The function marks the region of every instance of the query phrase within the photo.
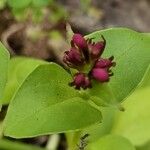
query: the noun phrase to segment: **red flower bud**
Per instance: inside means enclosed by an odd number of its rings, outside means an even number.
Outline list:
[[[107,70],[102,68],[94,68],[92,71],[92,77],[97,80],[101,82],[105,82],[109,81],[109,74]]]
[[[71,86],[75,86],[76,89],[80,89],[81,88],[85,89],[89,87],[91,87],[91,83],[89,79],[85,74],[81,73],[77,73],[76,75],[75,73],[74,80],[71,84]]]
[[[83,49],[87,48],[87,43],[83,36],[80,34],[74,34],[72,38],[73,45],[74,43],[78,48]]]
[[[78,49],[74,48],[71,48],[70,51],[66,51],[63,59],[65,63],[67,63],[68,65],[77,66],[75,65],[80,65],[84,62],[83,61],[79,52]]]
[[[91,53],[91,58],[99,58],[102,54],[104,50],[105,46],[105,42],[104,41],[100,41],[102,42],[99,42],[95,44],[89,45]]]
[[[113,62],[113,56],[108,59],[102,58],[101,56],[105,48],[106,42],[106,41],[102,35],[103,40],[96,43],[91,41],[94,39],[90,38],[86,40],[85,39],[81,34],[74,34],[72,38],[71,45],[71,49],[68,51],[66,51],[63,59],[64,61],[69,67],[77,69],[80,73],[76,73],[74,76],[73,80],[70,84],[70,86],[75,86],[76,89],[80,90],[81,88],[84,89],[90,88],[92,86],[91,83],[92,79],[94,79],[100,82],[105,82],[109,81],[110,76],[114,75],[111,69],[112,66],[115,66],[115,62]]]
[[[96,68],[109,68],[116,65],[116,63],[111,61],[115,58],[113,56],[108,59],[105,59],[101,58],[96,62],[95,67]]]

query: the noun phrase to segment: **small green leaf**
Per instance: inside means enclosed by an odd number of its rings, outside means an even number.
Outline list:
[[[8,5],[11,7],[19,9],[27,7],[31,2],[33,0],[8,0]]]
[[[67,41],[69,45],[71,41],[74,33],[72,29],[70,24],[68,22],[66,25],[66,31]]]
[[[138,86],[142,79],[146,71],[150,64],[150,37],[136,32],[128,29],[118,28],[113,28],[115,29],[111,29],[99,31],[91,34],[86,37],[89,38],[95,38],[92,40],[97,41],[101,40],[101,35],[105,36],[106,42],[106,49],[105,49],[103,57],[107,58],[113,55],[115,59],[113,60],[115,61],[117,65],[113,68],[114,76],[112,77],[111,78],[109,83],[102,84],[98,83],[97,87],[93,88],[89,91],[91,95],[94,95],[99,97],[108,103],[117,103],[117,104],[122,101]]]
[[[9,59],[9,53],[8,52],[2,44],[0,41],[0,73],[1,71],[0,80],[0,104],[1,102],[2,96],[5,86],[7,78],[8,65]]]
[[[11,59],[9,63],[8,72],[8,77],[5,89],[3,98],[2,99],[2,104],[8,104],[19,87],[27,77],[38,65],[46,63],[47,62],[35,59],[22,57],[15,57]]]
[[[93,124],[95,124],[101,121],[101,113],[85,101],[75,96],[78,96],[78,92],[69,86],[67,85],[71,80],[71,76],[64,69],[59,66],[52,63],[47,65],[42,65],[36,68],[26,79],[16,94],[14,98],[11,102],[8,111],[5,121],[4,128],[4,135],[14,137],[16,138],[31,137],[39,135],[54,133],[63,132],[80,129],[84,128]]]
[[[114,135],[109,135],[105,136],[101,138],[97,141],[89,145],[89,146],[88,150],[135,150],[134,146],[125,138],[120,136]]]
[[[0,10],[4,8],[6,5],[6,0],[1,0],[0,3]]]
[[[0,139],[0,149],[3,150],[47,150],[43,148],[39,148],[35,146],[29,145],[19,142],[16,142],[12,141],[14,142],[4,139]]]

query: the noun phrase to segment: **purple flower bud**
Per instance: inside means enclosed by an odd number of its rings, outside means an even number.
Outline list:
[[[95,67],[96,68],[109,68],[116,65],[115,61],[114,63],[113,61],[114,57],[113,56],[108,59],[105,59],[101,58],[96,62]]]
[[[74,86],[75,88],[79,90],[82,88],[82,89],[86,89],[92,87],[91,83],[92,79],[94,79],[100,82],[105,82],[109,81],[110,76],[114,75],[111,69],[112,66],[115,66],[115,62],[113,62],[113,56],[107,59],[101,58],[101,56],[105,48],[106,42],[106,41],[102,35],[103,41],[99,41],[96,43],[91,41],[94,39],[90,38],[86,40],[81,34],[74,34],[72,38],[71,45],[71,49],[68,51],[66,51],[63,59],[64,61],[69,67],[77,69],[77,70],[79,73],[74,74],[74,76],[73,80],[70,84],[70,86]]]
[[[104,50],[105,46],[105,42],[101,41],[102,42],[99,42],[95,44],[89,45],[91,53],[91,57],[94,58],[99,58],[102,54]]]
[[[70,85],[73,86],[75,86],[76,89],[80,89],[81,88],[85,89],[91,87],[91,83],[89,79],[85,74],[81,73],[77,73],[76,75],[75,73],[74,80]]]
[[[73,45],[74,43],[78,48],[83,49],[87,48],[87,43],[83,36],[80,34],[74,34],[72,38]]]
[[[103,68],[94,68],[92,71],[92,77],[97,80],[101,82],[105,82],[109,81],[109,74],[107,70]]]
[[[79,52],[78,49],[74,48],[71,48],[70,51],[66,51],[64,56],[63,60],[66,64],[74,66],[79,65],[80,65],[84,62],[83,61]]]

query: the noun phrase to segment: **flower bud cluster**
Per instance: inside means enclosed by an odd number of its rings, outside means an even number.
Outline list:
[[[113,62],[114,57],[112,56],[109,58],[102,58],[102,56],[101,56],[104,51],[106,43],[106,41],[104,37],[102,35],[102,39],[104,40],[94,43],[96,42],[92,42],[92,39],[87,39],[87,40],[80,34],[74,34],[71,41],[71,47],[69,51],[65,51],[64,55],[63,60],[70,68],[73,68],[77,70],[78,72],[74,74],[73,80],[70,84],[71,86],[75,86],[76,89],[80,89],[81,88],[85,89],[93,87],[92,86],[92,80],[97,80],[97,81],[102,83],[104,82],[108,82],[110,78],[113,74],[110,67],[115,66],[115,64],[117,63]]]

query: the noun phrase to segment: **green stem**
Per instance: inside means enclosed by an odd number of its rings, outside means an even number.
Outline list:
[[[80,140],[81,132],[82,131],[74,131],[76,132],[66,133],[66,134],[68,145],[68,150],[76,150],[77,148],[77,146]]]
[[[0,139],[4,138],[3,137],[3,121],[1,121],[0,124]]]

